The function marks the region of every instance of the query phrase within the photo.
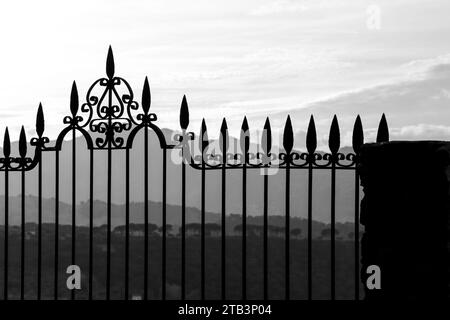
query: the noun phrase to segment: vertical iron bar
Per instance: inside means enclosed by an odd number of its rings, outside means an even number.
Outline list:
[[[144,239],[145,243],[144,244],[144,300],[148,300],[148,275],[149,259],[149,255],[148,251],[149,249],[148,245],[149,237],[148,225],[149,221],[148,198],[148,128],[144,127],[145,131],[144,132],[144,218],[145,224],[144,228],[145,232]]]
[[[55,249],[54,247],[55,252],[54,263],[54,299],[58,301],[58,284],[59,262],[59,257],[58,259],[59,251],[59,152],[57,149],[55,152],[55,227],[55,237],[54,241]]]
[[[162,300],[166,300],[166,250],[167,244],[166,245],[167,238],[167,233],[166,226],[167,222],[166,215],[167,204],[166,206],[167,182],[167,151],[164,147],[163,154],[163,183],[162,204],[163,208],[162,215]]]
[[[221,188],[222,193],[221,198],[222,198],[221,211],[221,235],[222,239],[221,258],[221,296],[222,300],[226,300],[226,163],[227,159],[226,148],[226,140],[224,137],[223,142],[223,161],[221,173],[222,173],[222,190]]]
[[[308,172],[308,300],[312,300],[312,192],[313,178],[313,174],[312,159],[309,159]],[[309,156],[314,156],[313,154]]]
[[[107,140],[108,138],[107,151],[107,206],[107,263],[106,286],[106,300],[110,300],[111,264],[111,195],[112,173],[112,150],[111,139],[113,139],[113,130],[112,125],[111,114],[108,114],[108,133]],[[113,91],[109,90],[109,106],[113,105],[112,104],[112,92]]]
[[[285,299],[288,300],[290,299],[290,163],[289,160],[286,164],[285,174],[286,172],[285,201]]]
[[[108,160],[107,168],[108,166],[107,196],[107,265],[106,288],[106,300],[110,300],[110,284],[111,262],[111,173],[112,175],[111,168],[111,146],[108,142],[108,153],[107,155]]]
[[[23,159],[24,161],[21,173],[21,289],[20,293],[21,297],[21,300],[24,300],[25,286],[25,231],[26,233],[25,226],[26,222],[25,217],[25,159]]]
[[[38,152],[40,152],[38,170],[38,265],[37,276],[38,280],[37,285],[37,300],[41,300],[41,286],[42,264],[42,161],[43,163],[42,154],[42,149]],[[39,148],[43,148],[40,145]]]
[[[331,173],[331,300],[335,300],[335,204],[336,182],[336,164],[334,158],[332,162]]]
[[[89,208],[89,300],[93,300],[93,250],[94,252],[93,243],[93,236],[94,238],[93,231],[93,191],[94,185],[93,187],[94,169],[94,152],[92,148],[90,151],[90,185]]]
[[[204,157],[202,150],[202,155],[201,178],[201,300],[205,300],[205,243],[205,183],[206,177]]]
[[[126,193],[125,198],[126,196],[126,200],[125,208],[126,206],[125,219],[126,219],[125,224],[125,300],[129,300],[129,265],[130,267],[129,259],[130,253],[129,255],[130,241],[129,229],[130,217],[130,205],[129,201],[130,191],[129,182],[130,184],[129,167],[129,148],[126,148],[125,152],[126,156],[126,162],[125,166],[126,174],[125,180]]]
[[[242,299],[245,300],[247,299],[247,278],[246,280],[247,274],[247,154],[245,154],[245,161],[242,168],[242,227]]]
[[[354,225],[355,231],[354,229],[355,239],[354,237],[355,245],[355,300],[359,300],[359,283],[360,279],[359,270],[359,207],[360,203],[359,198],[359,174],[355,169],[355,221]]]
[[[263,247],[264,252],[263,255],[263,299],[266,300],[268,299],[268,171],[266,166],[264,169],[264,197],[263,220],[263,242],[264,240]]]
[[[72,229],[71,258],[71,264],[74,265],[76,264],[76,144],[75,129],[72,129]],[[75,300],[75,290],[71,289],[71,300]]]
[[[5,159],[5,202],[4,201],[5,209],[5,215],[4,219],[5,225],[5,230],[4,253],[4,300],[8,300],[8,274],[9,264],[8,260],[9,242],[9,188],[8,190],[9,182],[9,173],[8,169],[9,163],[9,159],[7,156]]]
[[[186,171],[185,164],[184,155],[183,153],[182,166],[182,250],[181,273],[181,300],[185,300],[186,289],[185,287],[186,285],[185,280],[186,282],[185,276],[186,272],[185,268],[186,268],[185,264],[186,246],[186,199],[185,194],[186,188],[185,183],[186,185]],[[182,151],[184,153],[184,146]]]

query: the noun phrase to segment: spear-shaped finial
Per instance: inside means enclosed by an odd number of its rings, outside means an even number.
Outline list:
[[[269,154],[271,150],[272,145],[271,128],[270,121],[268,117],[267,117],[264,125],[261,142],[261,147],[263,150],[265,154]]]
[[[106,75],[107,75],[109,79],[112,79],[114,77],[115,69],[114,59],[113,54],[112,48],[113,47],[109,46],[107,57],[106,66]]]
[[[387,121],[384,113],[383,113],[380,121],[379,124],[377,135],[376,142],[380,143],[383,142],[388,142],[389,140],[389,131]]]
[[[332,154],[334,154],[338,153],[340,146],[340,131],[338,122],[337,117],[338,116],[334,115],[331,126],[330,130],[329,139],[329,148]]]
[[[8,127],[7,126],[4,134],[3,147],[3,153],[5,157],[5,158],[9,158],[11,153],[11,149],[9,133]]]
[[[311,114],[306,137],[306,144],[307,150],[309,154],[314,154],[315,151],[317,147],[317,136],[316,132],[315,123],[313,115],[312,116]]]
[[[222,124],[221,124],[219,140],[219,145],[220,149],[223,154],[227,152],[229,145],[229,139],[227,122],[225,118],[223,118]]]
[[[36,132],[39,137],[43,137],[42,136],[44,132],[45,124],[43,110],[42,105],[40,102],[38,109],[36,119]]]
[[[24,126],[21,127],[21,128],[19,140],[19,153],[22,158],[26,157],[27,151],[27,145],[26,136],[24,128]]]
[[[186,130],[189,124],[189,112],[187,100],[186,101],[186,97],[184,94],[182,101],[180,111],[180,127],[184,130]]]
[[[246,117],[244,117],[241,127],[240,138],[240,144],[241,150],[243,153],[247,153],[249,149],[250,141],[250,134],[249,129],[248,122]]]
[[[73,117],[75,117],[78,111],[79,105],[79,100],[77,88],[76,83],[77,82],[73,81],[71,92],[70,103],[70,109]]]
[[[149,84],[148,79],[148,77],[145,77],[145,79],[142,94],[142,107],[145,114],[148,114],[151,103],[151,96]]]
[[[352,139],[352,147],[356,154],[358,154],[364,142],[364,136],[362,124],[360,116],[358,115],[355,121],[353,130]]]
[[[204,117],[202,120],[199,138],[199,147],[202,152],[206,149],[209,144],[207,129],[207,128]]]
[[[287,154],[290,154],[292,151],[294,142],[294,138],[292,125],[290,116],[288,115],[285,125],[283,136],[283,146]]]

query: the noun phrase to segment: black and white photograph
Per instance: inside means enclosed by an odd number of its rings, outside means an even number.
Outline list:
[[[0,3],[0,309],[7,306],[14,310],[51,310],[51,306],[83,310],[90,306],[111,311],[122,308],[128,317],[136,307],[152,318],[201,319],[298,319],[306,307],[316,316],[328,308],[339,308],[383,311],[386,304],[410,306],[449,301],[450,152],[450,2],[446,0],[101,0],[91,1],[21,0]]]

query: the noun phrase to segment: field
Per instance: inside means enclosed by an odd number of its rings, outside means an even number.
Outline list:
[[[330,290],[331,256],[329,239],[314,239],[312,246],[312,265],[313,299],[330,299]],[[354,242],[338,240],[336,244],[336,299],[354,299]],[[258,236],[250,236],[247,241],[247,289],[248,299],[261,299],[263,290],[263,238]],[[307,299],[307,241],[303,239],[291,239],[291,299]],[[226,247],[226,299],[240,299],[242,286],[241,265],[241,238],[237,236],[227,236]],[[280,237],[270,237],[269,242],[269,299],[284,299],[284,239]],[[221,237],[206,237],[206,299],[219,299],[221,291],[220,260]],[[186,298],[191,299],[200,299],[200,238],[196,236],[186,238]],[[176,299],[180,298],[181,262],[181,238],[172,236],[167,239],[167,299]],[[124,299],[124,288],[125,242],[123,236],[112,234],[111,299]],[[106,263],[106,239],[105,234],[96,233],[94,237],[93,282],[93,299],[105,299]],[[130,237],[130,294],[137,298],[143,296],[143,278],[144,252],[143,237]],[[148,295],[149,299],[160,299],[162,279],[161,274],[161,237],[153,234],[149,239],[149,256]],[[54,248],[53,235],[47,232],[43,235],[42,266],[42,299],[53,299],[54,277]],[[25,280],[25,299],[36,299],[37,277],[37,240],[35,236],[26,239]],[[9,237],[9,299],[16,299],[20,298],[20,235],[14,234]],[[88,293],[89,263],[89,245],[87,234],[77,231],[76,264],[80,266],[82,274],[82,288],[76,292],[76,299],[87,299]],[[70,299],[70,292],[66,287],[66,267],[71,264],[71,237],[62,237],[59,242],[59,271],[58,286],[60,299]],[[0,246],[3,257],[3,234],[1,234]],[[0,289],[4,285],[2,276],[0,280]],[[0,266],[0,275],[3,271],[3,260]],[[1,290],[0,298],[4,298]]]

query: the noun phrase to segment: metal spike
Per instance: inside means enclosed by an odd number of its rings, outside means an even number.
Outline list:
[[[199,138],[199,147],[202,152],[206,149],[209,144],[208,136],[207,132],[207,128],[204,117],[202,120]]]
[[[266,154],[270,153],[272,145],[271,128],[269,118],[267,117],[264,125],[263,134],[262,132],[261,146],[265,154]]]
[[[3,149],[3,153],[6,158],[9,158],[11,151],[11,147],[9,133],[8,128],[7,126],[4,134]]]
[[[23,125],[20,132],[19,143],[19,153],[22,158],[23,158],[26,156],[27,152],[27,143],[26,136],[24,128],[24,126]]]
[[[228,126],[225,118],[223,118],[223,119],[220,130],[219,145],[220,149],[222,153],[226,153],[228,149],[229,145]]]
[[[352,139],[352,145],[354,152],[358,154],[364,142],[364,136],[362,124],[360,116],[358,115],[355,121],[353,130]]]
[[[249,130],[248,122],[246,117],[245,115],[241,126],[241,130],[244,132],[250,131]]]
[[[313,115],[311,115],[308,127],[306,138],[306,144],[307,150],[309,154],[313,154],[315,151],[317,147],[317,136],[316,132],[315,123]]]
[[[184,130],[186,130],[189,124],[189,111],[186,97],[184,94],[182,101],[180,111],[180,119],[179,117],[180,123],[180,127]]]
[[[148,114],[151,103],[151,96],[149,84],[148,79],[146,76],[145,78],[142,95],[142,107],[145,114]]]
[[[110,45],[109,47],[106,64],[106,74],[109,79],[111,79],[114,77],[115,69],[114,59],[112,49]]]
[[[293,130],[291,120],[289,114],[288,116],[285,125],[283,136],[283,146],[287,154],[291,153],[292,149],[293,149],[294,139]]]
[[[340,133],[338,121],[336,115],[334,115],[330,129],[329,140],[329,148],[332,154],[334,154],[338,153],[340,146]]]
[[[248,123],[246,117],[244,117],[241,127],[240,138],[240,146],[241,150],[243,153],[247,153],[249,149],[250,143],[250,135]]]
[[[379,123],[376,141],[378,143],[384,142],[388,142],[389,140],[389,131],[387,122],[384,112]]]
[[[77,114],[79,106],[79,100],[77,88],[76,83],[74,80],[71,91],[70,105],[70,109],[73,117],[74,116]]]
[[[42,136],[44,132],[45,124],[43,111],[42,106],[42,105],[40,102],[38,109],[36,119],[36,132],[39,137],[43,137]]]

